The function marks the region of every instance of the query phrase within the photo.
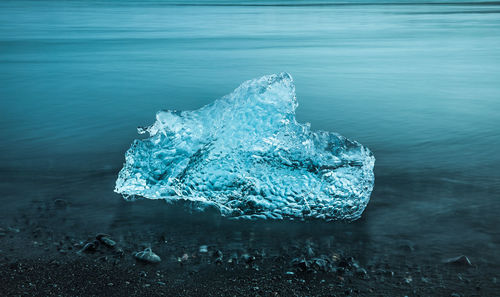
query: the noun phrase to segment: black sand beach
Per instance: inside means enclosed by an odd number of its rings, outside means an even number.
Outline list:
[[[25,203],[5,203],[2,212],[0,239],[0,292],[2,296],[495,296],[500,286],[498,282],[499,265],[496,241],[458,244],[443,234],[441,242],[432,239],[439,231],[427,233],[427,240],[411,233],[401,234],[392,226],[379,233],[367,224],[369,220],[375,221],[384,208],[376,200],[384,191],[383,187],[374,193],[374,202],[361,219],[353,223],[313,221],[300,222],[286,221],[235,221],[222,218],[214,211],[190,212],[182,205],[167,204],[162,201],[145,200],[125,203],[117,194],[103,195],[100,189],[113,186],[114,177],[110,172],[63,179],[32,175],[32,179],[23,179],[24,188],[18,188],[11,195],[23,195]],[[145,263],[134,258],[134,253],[148,247],[162,258],[161,263]],[[14,171],[3,177],[2,186],[13,185],[20,182]],[[111,247],[102,242],[101,232],[117,244]],[[76,187],[87,190],[74,194],[69,193]],[[83,249],[88,242],[93,248]],[[468,258],[451,259],[463,255]],[[461,237],[453,234],[452,239]]]

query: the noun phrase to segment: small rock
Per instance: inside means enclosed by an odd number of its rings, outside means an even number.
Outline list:
[[[19,233],[20,231],[20,229],[12,227],[9,227],[6,229],[10,232]]]
[[[309,263],[305,258],[294,258],[292,261],[292,265],[298,268],[298,270],[304,272],[308,270],[310,264]]]
[[[361,278],[363,279],[367,279],[368,278],[368,274],[366,270],[366,269],[360,267],[356,269],[356,275]]]
[[[325,259],[319,258],[315,258],[310,261],[311,262],[310,264],[315,271],[322,271],[327,272],[330,270],[329,267],[328,263]]]
[[[228,263],[233,264],[237,263],[238,257],[237,253],[233,252],[230,256],[228,260]]]
[[[411,275],[407,275],[404,277],[404,281],[408,284],[410,284],[413,280]]]
[[[206,245],[201,245],[199,248],[199,252],[202,253],[207,253],[208,251],[208,246]]]
[[[66,208],[68,204],[68,202],[66,200],[62,199],[55,199],[54,201],[54,205],[59,208]]]
[[[116,243],[116,242],[108,237],[102,237],[99,239],[100,241],[101,242],[108,247],[112,248],[115,247]]]
[[[147,248],[143,251],[137,252],[134,254],[134,257],[138,260],[148,263],[157,263],[161,262],[161,258],[150,249],[152,248]]]
[[[97,249],[99,243],[98,241],[94,241],[85,244],[82,249],[81,249],[76,253],[89,252],[95,252]]]
[[[108,257],[106,256],[102,256],[100,257],[96,260],[103,262],[107,262],[108,261]]]
[[[158,280],[157,284],[162,286],[166,286],[166,283],[159,281]]]
[[[309,246],[306,248],[307,256],[309,257],[313,257],[315,254],[313,249],[311,249],[313,248]]]
[[[241,257],[244,262],[248,264],[252,263],[255,259],[255,257],[245,253]]]
[[[110,235],[103,233],[99,233],[96,235],[96,239],[100,241],[102,238],[107,237],[111,237]]]
[[[223,253],[219,250],[217,250],[214,255],[216,257],[215,262],[217,264],[222,264],[223,260]]]
[[[444,260],[443,263],[456,265],[459,266],[472,266],[472,264],[468,257],[464,255],[461,255],[461,256],[450,258]]]
[[[294,275],[295,273],[291,271],[288,271],[284,274],[289,275]]]
[[[121,248],[116,248],[114,251],[115,255],[119,257],[122,257],[124,254],[124,250]]]

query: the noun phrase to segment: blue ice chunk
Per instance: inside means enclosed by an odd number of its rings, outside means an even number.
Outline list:
[[[311,130],[308,124],[299,124],[295,118],[295,110],[298,106],[292,77],[285,72],[246,81],[230,94],[195,111],[161,111],[156,114],[156,123],[144,129],[139,129],[140,133],[150,133],[149,139],[135,140],[125,156],[126,161],[117,179],[115,191],[130,199],[140,196],[151,199],[188,200],[200,205],[211,205],[217,207],[222,215],[238,218],[267,218],[271,219],[294,218],[321,218],[329,220],[344,219],[350,220],[359,218],[368,203],[374,184],[373,170],[375,158],[369,149],[336,133]]]

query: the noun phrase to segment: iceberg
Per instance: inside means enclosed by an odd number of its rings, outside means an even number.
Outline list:
[[[158,111],[154,125],[138,129],[140,134],[149,133],[149,138],[135,140],[126,154],[124,166],[117,178],[115,192],[122,194],[124,198],[130,200],[138,198],[161,199],[171,202],[185,199],[199,206],[215,206],[223,216],[251,219],[301,219],[354,220],[360,217],[368,203],[374,186],[374,157],[371,151],[359,143],[332,132],[312,131],[309,124],[298,123],[295,118],[295,111],[298,105],[292,77],[287,73],[280,73],[246,81],[231,93],[197,110],[180,112],[172,110]]]

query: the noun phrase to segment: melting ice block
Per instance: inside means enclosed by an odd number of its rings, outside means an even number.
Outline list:
[[[295,118],[297,103],[292,77],[285,72],[246,81],[231,93],[202,108],[192,111],[161,111],[156,114],[156,122],[148,128],[138,129],[140,133],[150,133],[149,139],[135,140],[125,156],[126,161],[117,179],[115,191],[129,200],[138,196],[153,199],[176,200],[180,199],[193,201],[199,205],[212,205],[218,208],[222,215],[238,218],[321,218],[329,220],[359,218],[368,203],[374,184],[373,170],[375,158],[369,149],[336,133],[321,131],[311,131],[309,125],[298,123]]]

